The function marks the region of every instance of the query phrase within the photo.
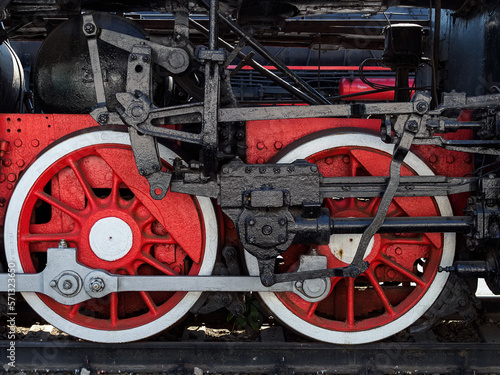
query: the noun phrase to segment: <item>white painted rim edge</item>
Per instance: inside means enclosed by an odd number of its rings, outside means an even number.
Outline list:
[[[18,222],[22,206],[27,195],[40,174],[55,162],[69,153],[81,148],[98,144],[120,144],[130,146],[130,139],[128,133],[108,130],[103,130],[81,134],[62,142],[43,153],[27,170],[18,183],[11,198],[6,215],[4,232],[6,257],[8,262],[15,262],[16,273],[23,273],[17,247]],[[159,318],[145,325],[125,330],[109,331],[87,328],[68,321],[53,311],[34,292],[23,292],[23,296],[30,306],[41,316],[50,323],[67,333],[86,340],[98,342],[113,343],[135,341],[158,333],[174,324],[186,314],[201,296],[201,292],[189,292],[184,297],[174,308]],[[199,205],[204,220],[205,230],[205,255],[198,275],[211,275],[216,260],[218,241],[218,232],[217,221],[214,208],[209,198],[203,197],[197,197]],[[170,161],[178,157],[174,152],[159,144],[160,155],[163,160]],[[70,143],[76,147],[70,147]]]
[[[403,330],[412,324],[426,312],[439,296],[444,287],[449,275],[445,271],[437,274],[424,296],[406,313],[392,322],[376,328],[368,330],[351,332],[333,331],[316,326],[305,321],[294,314],[278,299],[274,293],[267,292],[259,293],[263,301],[278,319],[300,333],[313,339],[330,343],[343,344],[362,344],[380,340]],[[303,159],[322,151],[336,147],[368,147],[384,151],[393,155],[394,145],[384,143],[379,137],[361,133],[341,133],[320,137],[305,143],[290,151],[280,159],[277,163],[290,163],[297,159]],[[451,265],[454,259],[456,240],[456,233],[445,233],[443,237],[443,254],[440,265],[445,266]],[[434,175],[430,168],[414,154],[410,152],[405,159],[405,163],[419,175]],[[435,197],[436,202],[442,216],[449,216],[453,215],[452,207],[447,197]],[[245,251],[245,259],[250,276],[259,274],[256,258]]]

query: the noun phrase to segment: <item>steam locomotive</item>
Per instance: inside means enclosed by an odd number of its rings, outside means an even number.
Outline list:
[[[478,278],[484,278],[493,293],[500,293],[498,240],[500,233],[498,158],[500,146],[498,43],[500,10],[488,2],[435,0],[429,10],[427,1],[334,1],[256,0],[169,1],[9,0],[0,2],[2,22],[0,132],[0,215],[5,253],[0,278],[7,314],[14,305],[10,292],[18,292],[40,317],[71,335],[90,341],[110,343],[143,339],[171,327],[190,312],[207,312],[226,307],[234,316],[245,314],[245,297],[255,292],[271,315],[303,336],[330,343],[357,344],[381,340],[406,329],[422,331],[447,314],[459,312],[466,320],[476,317],[474,291]],[[377,51],[341,82],[364,85],[360,92],[327,91],[324,84],[329,71],[318,62],[309,81],[282,62],[269,46],[338,50]],[[288,95],[286,100],[244,104],[235,94],[234,77],[249,69]],[[425,18],[410,19],[415,10]],[[384,77],[369,76],[377,69]]]

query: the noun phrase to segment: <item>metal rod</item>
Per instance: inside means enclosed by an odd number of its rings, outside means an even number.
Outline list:
[[[218,21],[219,5],[219,0],[211,0],[210,3],[209,20],[210,24],[209,35],[209,50],[216,50],[218,43],[218,24],[217,19]]]
[[[329,100],[322,95],[294,73],[284,64],[272,54],[265,49],[261,44],[243,30],[234,22],[228,17],[219,12],[219,16],[224,23],[236,34],[241,38],[242,38],[263,57],[267,59],[288,78],[290,79],[310,96],[315,99],[317,104],[330,104]]]
[[[245,60],[248,65],[267,78],[268,78],[276,84],[289,92],[293,95],[300,99],[309,104],[316,104],[315,100],[300,90],[290,84],[254,60],[250,58],[242,52],[240,52],[236,55],[242,60]],[[191,25],[200,32],[207,36],[209,35],[209,30],[195,20],[191,19],[190,20]],[[228,50],[232,50],[235,48],[223,39],[219,38],[219,42],[222,46]]]
[[[377,233],[444,233],[449,232],[464,233],[468,233],[473,225],[473,218],[468,216],[438,217],[403,217],[387,218],[379,229]],[[356,234],[363,233],[366,228],[371,224],[373,218],[332,218],[333,222],[332,234]]]

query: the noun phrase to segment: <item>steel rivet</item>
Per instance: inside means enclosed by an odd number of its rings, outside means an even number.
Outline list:
[[[263,158],[258,158],[257,161],[258,164],[262,164],[266,162],[265,161]]]
[[[265,146],[263,142],[258,142],[256,146],[258,148],[256,149],[262,150],[266,147]]]
[[[333,159],[331,157],[327,157],[325,160],[325,163],[329,165],[331,165],[333,163]]]
[[[274,147],[278,150],[280,150],[283,146],[283,145],[280,141],[276,141],[274,144]]]
[[[15,182],[17,178],[16,174],[12,173],[10,173],[9,175],[8,173],[7,180],[11,182]]]
[[[20,168],[24,166],[25,164],[24,160],[23,159],[19,159],[16,163],[19,168],[20,166]]]
[[[429,159],[430,163],[436,163],[437,161],[437,157],[435,155],[431,155]]]
[[[262,227],[262,232],[264,235],[268,235],[272,234],[273,229],[272,228],[270,225],[266,225]]]
[[[37,139],[33,139],[31,143],[32,147],[38,147],[39,145],[39,141]]]
[[[89,23],[88,23],[84,25],[84,29],[87,34],[91,34],[95,32],[95,26],[93,24]]]
[[[446,159],[447,163],[451,164],[454,163],[455,159],[453,156],[449,155]]]
[[[23,143],[20,139],[16,139],[14,142],[14,145],[17,147],[21,147]]]
[[[346,155],[346,156],[343,157],[343,161],[345,164],[349,164],[350,162],[350,157]]]

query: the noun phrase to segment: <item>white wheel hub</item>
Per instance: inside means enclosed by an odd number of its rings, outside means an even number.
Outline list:
[[[337,234],[330,237],[329,247],[333,255],[338,259],[346,264],[350,264],[354,258],[360,241],[361,241],[362,234]],[[374,243],[374,238],[373,236],[368,245],[364,255],[363,259],[367,258],[373,249]]]
[[[132,247],[133,239],[133,234],[129,225],[121,219],[116,217],[108,217],[98,220],[92,227],[89,236],[89,240],[91,248],[95,255],[101,259],[107,261],[114,261],[123,257],[129,252]]]

